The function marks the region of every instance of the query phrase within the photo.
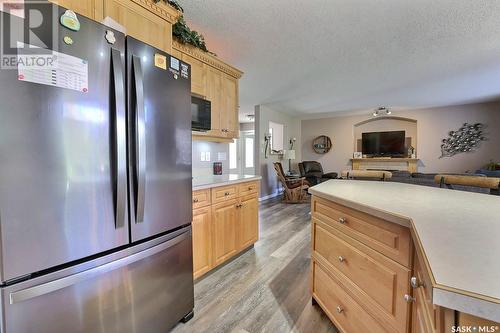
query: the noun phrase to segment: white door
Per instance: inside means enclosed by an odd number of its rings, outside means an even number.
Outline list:
[[[248,174],[252,175],[255,174],[255,161],[254,157],[255,145],[255,138],[254,131],[249,131],[247,132],[242,132],[241,135],[240,141],[242,156],[241,166],[243,174]]]

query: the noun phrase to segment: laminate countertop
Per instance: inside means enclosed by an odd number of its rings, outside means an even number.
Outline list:
[[[194,190],[199,190],[216,187],[246,182],[251,181],[259,180],[263,177],[255,175],[235,174],[228,174],[224,175],[215,175],[209,176],[193,177],[192,186]]]
[[[331,180],[308,189],[311,194],[410,228],[415,238],[420,243],[434,279],[433,298],[434,304],[495,321],[500,323],[500,196],[475,193],[392,182],[384,182],[349,180]]]

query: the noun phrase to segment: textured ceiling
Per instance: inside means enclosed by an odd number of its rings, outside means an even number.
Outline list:
[[[181,0],[188,23],[195,29],[204,33],[208,47],[221,58],[246,72],[240,84],[241,113],[253,113],[254,104],[266,104],[277,110],[306,117],[325,113],[374,108],[383,105],[395,108],[412,108],[458,104],[493,99],[500,95],[500,0],[494,0],[231,0]]]

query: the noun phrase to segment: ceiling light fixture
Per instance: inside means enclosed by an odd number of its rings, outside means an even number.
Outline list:
[[[375,117],[376,117],[382,114],[385,115],[390,115],[393,113],[386,107],[379,107],[374,111],[372,115]]]

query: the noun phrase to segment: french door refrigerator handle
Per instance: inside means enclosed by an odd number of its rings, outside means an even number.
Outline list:
[[[113,85],[114,89],[113,93],[114,101],[114,111],[111,111],[111,116],[114,117],[112,126],[114,126],[113,130],[114,134],[112,138],[114,154],[114,162],[116,180],[114,186],[115,220],[115,229],[124,227],[125,222],[126,188],[126,141],[125,112],[124,79],[124,74],[120,51],[115,49],[111,49],[112,75]]]
[[[136,159],[135,164],[135,169],[136,199],[136,223],[142,223],[144,219],[145,193],[146,156],[145,143],[145,120],[144,95],[143,76],[141,62],[140,58],[136,56],[132,56],[133,73],[135,90],[135,102],[136,100],[134,119],[135,117],[135,155]]]
[[[184,233],[163,243],[126,257],[110,262],[106,264],[59,279],[10,293],[9,296],[9,303],[14,304],[28,300],[80,283],[84,281],[104,274],[111,271],[128,265],[163,251],[183,241],[188,237],[188,233],[184,231]]]

